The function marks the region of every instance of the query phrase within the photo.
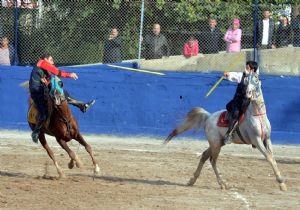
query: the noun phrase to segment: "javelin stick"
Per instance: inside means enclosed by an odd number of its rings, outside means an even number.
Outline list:
[[[110,67],[122,69],[127,70],[135,71],[140,72],[153,74],[160,75],[165,75],[164,73],[156,72],[154,72],[146,70],[137,69],[126,67],[114,65],[106,64],[106,65]]]
[[[215,84],[206,95],[205,97],[208,97],[219,84],[225,77],[223,75]]]
[[[238,63],[241,59],[243,54],[240,54],[235,60],[227,69],[228,71],[234,68]],[[216,83],[209,91],[206,95],[205,98],[209,96],[213,91],[220,83],[224,78],[225,80],[225,78],[223,75]]]

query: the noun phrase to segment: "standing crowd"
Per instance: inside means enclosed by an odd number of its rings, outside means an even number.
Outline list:
[[[208,19],[208,23],[200,32],[200,34],[190,35],[182,47],[182,54],[187,58],[198,55],[199,53],[208,54],[215,54],[224,50],[224,44],[226,47],[226,52],[231,53],[240,52],[243,45],[243,32],[241,26],[243,24],[240,19],[234,18],[225,33],[222,33],[218,26],[218,20],[212,17]],[[271,17],[271,11],[268,9],[264,9],[262,13],[262,17],[258,22],[255,28],[257,40],[257,49],[270,49],[287,47],[291,45],[295,47],[300,47],[300,10],[298,11],[298,15],[290,22],[287,16],[283,15],[279,17],[279,25],[276,26],[275,22]],[[163,57],[167,57],[171,55],[171,49],[170,45],[171,41],[161,32],[161,24],[155,23],[152,27],[152,31],[144,36],[142,39],[142,58],[149,59],[159,59]],[[107,38],[105,38],[104,43],[102,61],[104,63],[113,63],[122,62],[123,42],[119,29],[116,27],[112,27]],[[8,37],[3,34],[3,24],[0,20],[0,65],[12,65],[18,61],[18,59],[13,46]],[[10,1],[3,2],[8,6],[10,5]],[[27,3],[30,1],[21,1]]]
[[[209,18],[208,24],[201,32],[200,36],[193,35],[188,37],[187,41],[183,45],[182,54],[187,58],[198,55],[199,53],[208,54],[216,54],[223,50],[223,45],[226,45],[226,52],[231,53],[240,52],[242,48],[242,38],[243,32],[242,32],[240,19],[234,18],[230,26],[224,35],[218,27],[218,23],[216,18]],[[279,17],[279,24],[277,28],[275,22],[271,17],[271,11],[268,9],[264,9],[262,13],[262,19],[259,20],[256,27],[257,47],[259,49],[270,49],[288,47],[288,45],[292,45],[295,47],[300,47],[300,10],[298,15],[290,24],[287,16],[283,15]],[[142,57],[146,59],[159,59],[163,57],[168,57],[170,54],[170,47],[169,42],[165,35],[161,33],[161,24],[155,23],[152,28],[152,32],[148,34],[143,38],[142,43],[143,48]],[[105,46],[103,60],[104,63],[115,62],[121,62],[121,51],[122,45],[121,38],[118,38],[118,44],[112,45],[105,41]],[[106,59],[110,56],[111,60]],[[114,28],[111,30],[118,30]]]

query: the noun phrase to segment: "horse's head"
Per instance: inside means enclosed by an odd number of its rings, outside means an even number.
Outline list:
[[[54,103],[54,104],[58,106],[62,104],[62,102],[66,100],[63,89],[62,88],[62,81],[56,76],[55,76],[51,78],[51,85],[50,96]]]
[[[251,100],[255,100],[257,98],[259,91],[260,87],[260,83],[258,74],[251,72],[246,79],[246,83],[247,87],[246,90],[246,97],[250,99]]]

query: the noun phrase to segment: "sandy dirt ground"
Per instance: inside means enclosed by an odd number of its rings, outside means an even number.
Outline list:
[[[209,162],[206,163],[200,176],[194,186],[190,187],[186,184],[196,168],[199,161],[199,156],[208,146],[206,141],[193,141],[181,138],[172,141],[167,145],[162,145],[162,139],[140,137],[126,138],[107,136],[85,135],[85,139],[90,143],[94,150],[101,169],[100,173],[94,177],[92,164],[89,156],[84,149],[74,141],[69,144],[82,160],[84,167],[70,170],[67,166],[69,158],[66,152],[62,150],[53,138],[48,137],[48,141],[67,177],[59,180],[55,167],[45,151],[40,144],[36,145],[31,141],[29,132],[0,130],[0,147],[1,151],[0,166],[0,209],[56,209],[156,209],[281,209],[300,209],[300,147],[281,145],[274,145],[274,151],[278,166],[286,181],[288,191],[284,192],[280,191],[271,167],[259,152],[246,145],[229,145],[223,148],[219,158],[218,165],[223,177],[229,186],[228,190],[221,190]]]

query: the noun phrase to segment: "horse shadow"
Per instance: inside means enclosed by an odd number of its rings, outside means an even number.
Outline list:
[[[156,180],[144,179],[130,178],[111,176],[96,176],[84,174],[73,174],[69,176],[81,176],[93,178],[95,181],[96,179],[100,180],[114,182],[118,182],[122,183],[123,182],[132,183],[136,183],[152,185],[159,186],[165,185],[174,186],[182,186],[186,187],[188,185],[186,184],[185,184],[173,182],[162,180]]]
[[[277,161],[276,159],[277,163],[288,164],[300,164],[300,160],[288,159],[278,159]]]
[[[1,171],[0,172],[0,177],[11,177],[20,178],[24,178],[29,177],[27,174],[19,172],[2,171]]]

